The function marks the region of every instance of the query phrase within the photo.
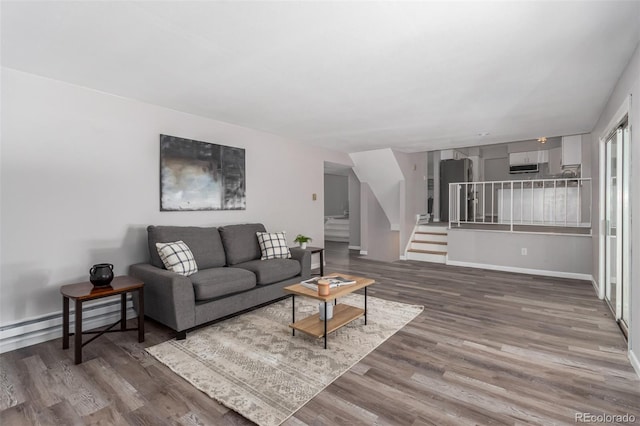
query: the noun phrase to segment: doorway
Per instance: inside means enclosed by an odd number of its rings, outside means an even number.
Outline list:
[[[360,249],[360,182],[350,166],[324,161],[324,217],[325,241],[345,243],[351,249]]]
[[[605,141],[605,148],[604,223],[605,242],[604,247],[604,297],[626,337],[628,330],[630,299],[629,295],[630,281],[629,283],[630,253],[629,239],[630,233],[630,211],[631,204],[629,188],[630,168],[630,150],[628,120],[626,115],[619,124],[608,136]]]

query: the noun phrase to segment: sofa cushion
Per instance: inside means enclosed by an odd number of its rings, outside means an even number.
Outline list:
[[[190,248],[192,252],[199,269],[203,270],[205,269],[224,266],[226,262],[225,254],[220,235],[216,227],[194,227],[172,226],[150,226],[147,228],[148,234],[148,240],[149,252],[151,259],[151,264],[160,268],[164,267],[163,263],[156,249],[156,243],[161,243],[172,242],[181,240]]]
[[[198,268],[192,253],[188,246],[182,241],[176,241],[178,242],[160,243],[156,243],[156,247],[159,255],[166,269],[172,271],[181,275],[188,276],[198,272]]]
[[[265,260],[281,258],[291,258],[291,254],[286,242],[285,232],[268,233],[266,232],[258,232],[257,235],[258,241],[261,251],[261,260]]]
[[[226,255],[227,264],[231,266],[241,263],[261,258],[261,251],[258,243],[257,232],[265,232],[266,230],[263,224],[241,224],[225,226],[219,228],[220,235]]]
[[[207,300],[250,289],[256,286],[256,276],[252,273],[244,269],[224,267],[219,267],[200,271],[190,276],[190,278],[194,288],[194,292],[196,301]]]
[[[235,265],[235,268],[241,268],[253,272],[256,276],[258,285],[270,284],[290,278],[300,274],[301,270],[300,264],[297,260],[287,259],[272,259],[270,260],[254,260]]]

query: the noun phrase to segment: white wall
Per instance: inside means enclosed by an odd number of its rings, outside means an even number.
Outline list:
[[[404,178],[393,152],[391,149],[379,149],[377,150],[367,151],[355,153],[351,153],[350,156],[355,165],[354,170],[358,178],[362,183],[367,182],[381,205],[393,229],[398,229],[400,221],[400,201],[399,184]]]
[[[61,311],[60,285],[87,280],[90,265],[100,262],[114,263],[116,274],[125,274],[130,264],[148,259],[145,227],[150,224],[207,226],[260,221],[270,230],[285,230],[290,239],[300,232],[318,241],[323,241],[323,183],[324,161],[352,165],[346,154],[289,142],[278,137],[249,129],[171,110],[4,68],[2,72],[2,131],[0,235],[0,321],[3,325]],[[159,137],[160,133],[245,148],[247,209],[243,211],[189,212],[159,212]],[[312,193],[318,194],[317,201],[312,201]]]
[[[354,172],[350,169],[348,178],[349,194],[349,247],[355,249],[359,249],[361,245],[360,241],[361,229],[360,221],[361,219],[361,215],[360,200],[361,194],[360,182]]]
[[[586,279],[591,279],[591,236],[558,234],[516,233],[487,230],[465,229],[458,229],[454,227],[448,233],[448,263],[461,265],[476,266],[480,265],[497,266],[514,270],[525,270],[543,275],[553,275],[547,273],[552,272],[559,276]],[[527,249],[527,255],[521,255],[523,247]]]
[[[601,219],[599,212],[600,197],[599,192],[599,139],[605,136],[608,126],[615,116],[620,107],[627,102],[630,95],[634,98],[629,113],[629,122],[631,130],[631,159],[632,163],[630,184],[631,212],[632,227],[631,232],[631,271],[630,284],[631,316],[629,346],[635,355],[636,361],[640,356],[640,191],[640,45],[638,45],[632,58],[617,83],[613,92],[592,132],[591,159],[591,175],[593,179],[594,194],[593,199],[593,274],[599,285],[603,285],[599,278],[599,244],[601,236]],[[640,365],[636,364],[636,370],[640,375]]]
[[[440,221],[439,215],[440,209],[440,151],[433,152],[433,177],[434,181],[433,190],[433,221],[438,222]]]
[[[425,168],[427,156],[426,152],[409,154],[393,151],[404,177],[404,197],[401,198],[401,211],[402,213],[399,240],[399,245],[400,255],[404,255],[405,250],[416,224],[416,215],[427,213],[426,197],[427,187],[426,174],[427,172]]]
[[[391,225],[386,214],[374,193],[368,183],[362,181],[361,186],[361,253],[366,254],[368,259],[383,261],[393,261],[398,260],[399,232],[390,230]]]

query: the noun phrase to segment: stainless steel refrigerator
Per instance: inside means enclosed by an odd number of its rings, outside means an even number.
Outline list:
[[[449,222],[449,183],[472,182],[473,178],[472,169],[472,161],[469,159],[463,159],[459,160],[442,160],[440,163],[440,222]],[[458,205],[460,208],[460,218],[466,217],[471,218],[472,214],[472,185],[467,185],[460,191],[460,201]]]

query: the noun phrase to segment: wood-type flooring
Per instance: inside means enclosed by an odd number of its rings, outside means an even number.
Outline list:
[[[300,409],[284,425],[413,425],[574,424],[578,413],[634,416],[640,424],[640,382],[625,353],[626,343],[605,303],[597,299],[591,282],[533,276],[410,261],[376,262],[348,252],[345,244],[327,242],[327,270],[371,277],[378,282],[368,289],[371,296],[426,306],[424,312]],[[252,423],[209,398],[148,355],[143,349],[173,337],[167,328],[147,319],[146,342],[139,344],[136,333],[110,333],[84,347],[82,365],[74,366],[72,349],[63,351],[59,339],[0,355],[0,425],[244,425]]]

